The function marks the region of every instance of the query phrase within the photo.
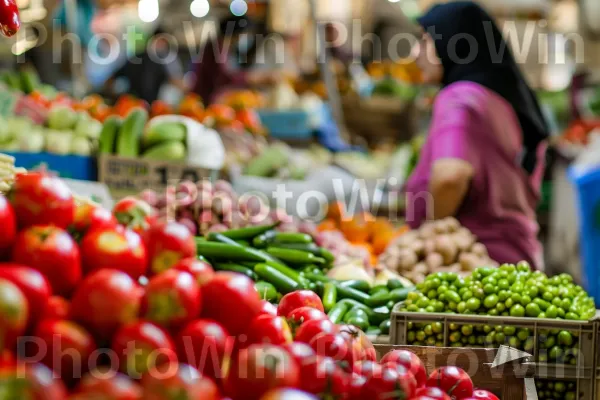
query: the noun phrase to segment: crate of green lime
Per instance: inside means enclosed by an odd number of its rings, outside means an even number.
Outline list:
[[[565,387],[569,389],[562,393],[563,385],[558,384],[561,395],[556,398],[555,391],[549,389],[541,391],[551,393],[554,399],[570,399],[574,393],[593,393],[596,360],[598,331],[596,310],[593,299],[580,287],[574,284],[570,276],[564,274],[550,278],[540,272],[532,272],[526,262],[518,265],[504,265],[498,268],[478,268],[469,276],[463,278],[451,273],[437,273],[430,276],[407,296],[407,300],[397,305],[392,312],[390,339],[393,344],[422,346],[477,347],[491,348],[506,345],[531,353],[540,370],[540,378],[554,379],[559,378],[572,378]]]

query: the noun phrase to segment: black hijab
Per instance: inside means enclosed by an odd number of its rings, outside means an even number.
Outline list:
[[[521,162],[524,169],[531,175],[537,163],[536,152],[539,144],[549,136],[549,130],[535,95],[525,80],[517,65],[513,56],[499,29],[487,12],[478,5],[470,1],[460,1],[434,6],[418,20],[421,25],[434,39],[437,52],[444,68],[443,86],[446,86],[459,81],[469,81],[477,83],[497,93],[511,104],[516,113],[522,129],[524,151]],[[467,41],[466,36],[472,38]]]

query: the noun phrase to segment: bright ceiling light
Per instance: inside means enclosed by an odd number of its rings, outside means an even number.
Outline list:
[[[190,5],[190,10],[193,16],[198,18],[202,18],[204,17],[209,13],[210,7],[208,0],[193,0],[191,4]]]
[[[138,14],[140,19],[144,22],[149,23],[155,21],[159,16],[159,5],[158,0],[139,0],[138,7]]]
[[[400,1],[401,0],[387,0],[392,3],[396,3]]]
[[[237,16],[241,16],[245,15],[248,10],[248,4],[243,0],[233,0],[230,5],[230,10],[233,15]]]

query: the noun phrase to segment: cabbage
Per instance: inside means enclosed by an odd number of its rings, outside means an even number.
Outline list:
[[[73,137],[72,133],[68,131],[47,130],[46,143],[46,148],[48,152],[61,155],[66,155],[70,153],[71,147],[71,141]]]
[[[91,118],[86,115],[85,117],[80,117],[76,125],[75,130],[75,135],[85,137],[92,139],[98,139],[100,135],[103,125],[98,121]]]
[[[52,129],[61,130],[73,129],[73,128],[77,122],[79,117],[78,113],[73,110],[69,107],[64,105],[56,105],[50,109],[48,116],[48,127]]]
[[[90,141],[86,138],[81,136],[74,136],[71,142],[71,153],[76,155],[87,156],[91,155],[91,145]]]
[[[23,152],[34,153],[38,153],[44,151],[45,137],[41,128],[35,128],[30,131],[27,135],[21,135],[16,139],[19,145],[19,150]]]
[[[32,121],[25,117],[12,117],[7,120],[7,127],[10,134],[15,137],[19,136],[23,134],[27,134],[30,130],[32,126]]]

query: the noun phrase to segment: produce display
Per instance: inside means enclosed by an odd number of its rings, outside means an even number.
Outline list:
[[[404,300],[413,287],[405,287],[406,282],[394,279],[372,288],[370,282],[372,278],[365,272],[366,278],[353,280],[337,279],[345,266],[340,265],[334,266],[335,258],[331,252],[316,245],[310,235],[300,233],[276,232],[275,224],[226,231],[219,233],[210,233],[206,240],[202,238],[197,239],[198,254],[208,260],[216,270],[231,271],[244,274],[256,281],[257,288],[263,299],[277,303],[285,294],[302,289],[309,289],[318,293],[331,320],[336,323],[346,322],[374,335],[389,333],[390,318],[390,310],[398,302]]]
[[[49,110],[46,126],[35,125],[29,118],[13,116],[0,120],[0,150],[36,153],[45,151],[49,153],[64,155],[70,154],[88,156],[95,152],[100,134],[103,127],[101,123],[91,118],[87,113],[75,111],[67,106],[58,105]]]
[[[479,267],[487,265],[492,266],[497,264],[489,258],[487,250],[483,244],[477,242],[476,237],[467,229],[461,226],[455,218],[448,218],[434,222],[426,222],[418,230],[405,233],[394,240],[380,257],[379,262],[379,267],[390,269],[399,273],[416,283],[423,282],[428,274],[439,272],[455,273],[461,276],[466,276]]]
[[[14,166],[15,161],[14,157],[4,154],[0,153],[0,193],[6,193],[10,188],[14,182],[14,178],[16,173],[20,173],[25,172],[22,168],[18,168]]]

